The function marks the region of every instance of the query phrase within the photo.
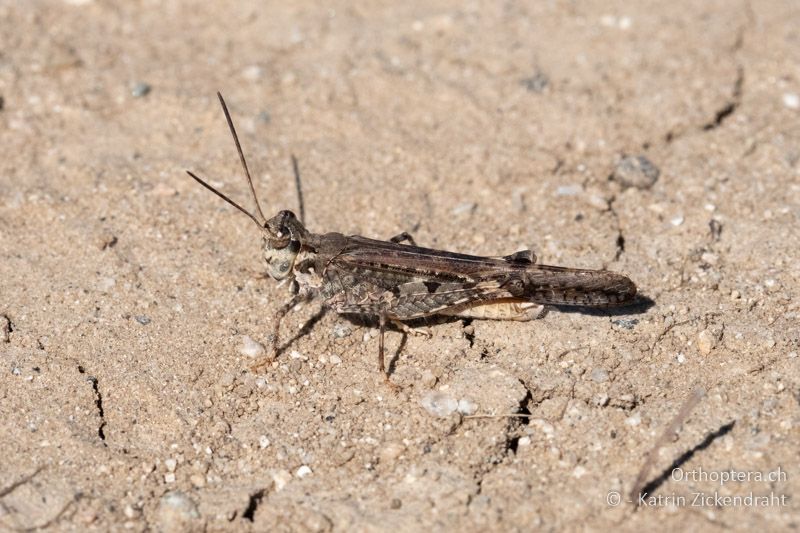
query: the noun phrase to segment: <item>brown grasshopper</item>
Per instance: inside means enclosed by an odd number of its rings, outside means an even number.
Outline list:
[[[403,322],[433,315],[527,321],[538,317],[546,304],[569,306],[607,307],[624,305],[633,302],[637,291],[635,284],[625,275],[605,270],[577,269],[537,264],[533,252],[526,250],[502,257],[482,257],[420,247],[408,233],[404,232],[386,241],[338,233],[315,234],[308,231],[292,211],[283,210],[269,220],[263,215],[240,143],[224,99],[217,93],[253,196],[259,217],[248,211],[190,171],[189,175],[203,186],[249,217],[259,228],[263,236],[263,252],[269,275],[276,280],[289,280],[292,296],[276,314],[271,355],[254,366],[262,366],[277,355],[280,321],[297,303],[317,297],[338,313],[376,316],[379,322],[378,367],[388,381],[384,360],[384,336],[387,323],[392,323],[406,331],[412,331]],[[298,180],[296,160],[292,157],[296,176]]]

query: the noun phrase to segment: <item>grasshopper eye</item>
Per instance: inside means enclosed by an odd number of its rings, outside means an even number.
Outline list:
[[[289,262],[284,261],[286,262],[281,263],[279,267],[279,270],[283,272],[287,272],[289,269]]]

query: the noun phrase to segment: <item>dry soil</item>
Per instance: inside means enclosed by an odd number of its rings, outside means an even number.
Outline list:
[[[35,0],[0,3],[0,529],[398,531],[574,529],[788,530],[798,527],[800,407],[800,261],[800,6],[794,1],[502,2],[245,2]],[[269,344],[274,316],[288,292],[263,276],[259,233],[247,219],[190,180],[182,170],[195,169],[248,208],[253,205],[214,92],[224,92],[236,121],[266,212],[298,208],[289,155],[299,158],[309,229],[386,238],[406,230],[422,245],[496,256],[531,247],[543,263],[621,271],[631,276],[649,301],[613,313],[553,310],[537,322],[430,321],[431,340],[391,331],[386,338],[398,394],[389,391],[377,370],[375,325],[321,312],[317,303],[300,307],[284,321],[281,357],[255,374],[250,354]],[[670,424],[698,387],[706,394],[673,433]],[[627,499],[658,442],[645,478],[648,499]]]

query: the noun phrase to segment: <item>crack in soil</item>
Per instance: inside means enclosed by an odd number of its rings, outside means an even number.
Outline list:
[[[249,501],[247,507],[243,513],[242,517],[246,520],[253,522],[256,510],[262,501],[266,494],[266,489],[260,489],[250,495]]]
[[[105,419],[102,395],[99,388],[99,380],[94,376],[88,375],[86,380],[92,384],[92,386],[95,398],[95,404],[101,421],[98,428],[98,435],[104,446],[107,446],[106,442],[105,428],[107,424]],[[79,365],[78,368],[78,372],[85,375],[86,371],[83,366]]]
[[[744,69],[740,64],[737,68],[737,76],[734,83],[731,99],[716,111],[714,119],[710,121],[702,126],[702,131],[711,131],[721,126],[725,120],[735,112],[741,103],[742,89],[744,78]]]

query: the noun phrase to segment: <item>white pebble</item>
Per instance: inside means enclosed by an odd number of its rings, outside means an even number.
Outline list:
[[[671,224],[676,227],[681,225],[684,221],[684,217],[681,215],[679,215],[671,219]]]
[[[166,483],[173,483],[176,481],[176,477],[174,473],[170,472],[164,475],[164,479]]]
[[[189,527],[191,521],[200,517],[196,503],[187,495],[179,491],[167,492],[160,500],[157,517],[159,527],[157,529],[164,531],[187,531],[193,529]]]
[[[250,81],[255,81],[261,78],[263,74],[263,70],[260,66],[256,65],[250,65],[243,70],[242,74],[244,78]]]
[[[247,335],[242,335],[242,346],[240,349],[240,353],[248,357],[254,358],[262,355],[266,352],[264,346]]]
[[[266,435],[261,435],[259,439],[259,445],[261,449],[265,449],[266,448],[270,445],[270,441],[267,437]]]
[[[174,472],[176,469],[177,463],[176,459],[172,458],[164,460],[164,463],[166,467],[169,472]]]
[[[790,109],[796,109],[800,108],[800,96],[796,93],[788,92],[784,93],[782,98],[784,106]]]
[[[459,402],[455,399],[441,392],[432,391],[425,395],[420,401],[420,403],[425,410],[430,414],[437,417],[447,417],[456,411],[459,406]]]
[[[582,191],[582,185],[562,185],[557,188],[556,192],[556,196],[574,196],[579,195]]]
[[[312,472],[311,468],[307,465],[303,465],[297,469],[296,474],[297,478],[302,478],[311,474]]]
[[[341,363],[342,361],[342,359],[337,355],[334,354],[329,357],[330,364],[337,365]]]
[[[680,364],[686,363],[685,362],[686,359],[684,354],[682,353],[678,353],[677,356],[677,362]]]
[[[475,212],[477,205],[473,202],[465,202],[455,207],[451,212],[454,215],[458,215]]]
[[[633,427],[638,426],[641,422],[641,418],[640,414],[637,413],[627,418],[625,421],[626,424]]]
[[[466,416],[473,415],[478,409],[478,404],[468,399],[459,399],[457,406],[458,412]]]
[[[713,253],[709,252],[706,252],[701,255],[701,259],[705,264],[710,265],[712,266],[717,264],[719,259],[717,255]]]
[[[609,380],[609,374],[605,369],[601,368],[595,368],[591,373],[591,379],[598,383],[603,383]]]
[[[531,438],[527,436],[523,436],[525,437],[521,437],[518,441],[518,445],[521,446],[529,446],[531,443]]]
[[[115,278],[111,277],[103,277],[98,281],[97,286],[98,290],[102,292],[106,292],[115,286],[116,282]]]
[[[281,491],[289,482],[292,478],[291,474],[285,470],[280,470],[273,474],[273,479],[274,487],[277,492]]]

